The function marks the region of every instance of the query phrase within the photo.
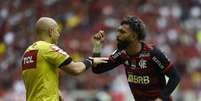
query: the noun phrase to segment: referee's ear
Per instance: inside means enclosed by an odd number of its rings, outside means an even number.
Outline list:
[[[54,29],[53,28],[49,28],[48,31],[48,33],[47,33],[50,38],[53,37],[54,31]]]

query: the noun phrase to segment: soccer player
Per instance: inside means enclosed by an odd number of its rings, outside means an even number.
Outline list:
[[[93,72],[99,74],[97,73],[102,73],[112,69],[116,67],[121,64],[123,64],[125,68],[127,79],[128,82],[133,95],[135,99],[135,101],[173,101],[170,97],[171,94],[174,90],[178,84],[180,80],[180,77],[174,66],[161,51],[157,48],[144,42],[145,36],[145,25],[142,21],[142,20],[134,16],[129,16],[124,19],[121,23],[117,30],[117,48],[114,52],[114,53],[109,56],[109,59],[107,63],[103,63],[96,65],[96,68],[92,68]],[[104,39],[104,31],[100,31],[93,36],[93,37],[95,41],[99,41]],[[98,45],[95,45],[94,50],[94,55],[96,56],[100,55],[100,50],[99,50],[101,45],[97,46]],[[166,84],[165,75],[169,77],[169,79],[167,83]]]
[[[24,53],[22,57],[22,74],[26,90],[26,100],[29,101],[59,101],[60,99],[59,89],[58,84],[58,68],[72,75],[77,75],[85,71],[94,64],[102,63],[106,62],[107,58],[86,58],[84,61],[80,62],[73,62],[70,56],[64,51],[56,45],[58,39],[60,35],[57,22],[51,18],[47,17],[42,17],[37,21],[36,25],[37,41],[28,47]]]

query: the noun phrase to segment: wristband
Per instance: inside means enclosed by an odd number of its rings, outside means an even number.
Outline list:
[[[89,58],[87,58],[82,62],[85,64],[86,70],[91,67],[93,63],[93,59],[92,59],[88,57]]]
[[[96,54],[100,54],[102,45],[100,40],[95,40],[93,44],[93,53]]]

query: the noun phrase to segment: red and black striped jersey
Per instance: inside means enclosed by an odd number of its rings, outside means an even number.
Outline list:
[[[94,73],[101,73],[112,69],[116,67],[121,64],[123,64],[125,68],[126,73],[128,82],[133,95],[136,101],[153,101],[157,98],[160,97],[161,91],[166,85],[165,75],[173,68],[172,64],[170,62],[164,54],[158,49],[152,45],[146,44],[147,43],[142,43],[142,47],[143,47],[139,53],[135,55],[131,56],[127,55],[126,51],[124,50],[120,51],[116,49],[112,55],[110,55],[108,63],[100,64],[96,66],[98,67],[92,69]],[[171,101],[170,99],[166,101]]]
[[[146,101],[150,100],[151,101],[155,99],[160,96],[160,93],[162,89],[166,86],[165,74],[168,73],[173,66],[172,65],[165,55],[158,49],[157,48],[144,43],[142,43],[143,48],[142,49],[139,53],[133,56],[131,56],[121,55],[127,57],[126,59],[121,61],[124,64],[126,72],[128,82],[132,92],[136,100],[137,101]]]

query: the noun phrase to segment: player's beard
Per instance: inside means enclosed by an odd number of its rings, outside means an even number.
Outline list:
[[[129,45],[131,43],[127,40],[121,41],[117,39],[117,48],[120,50],[126,49]]]

